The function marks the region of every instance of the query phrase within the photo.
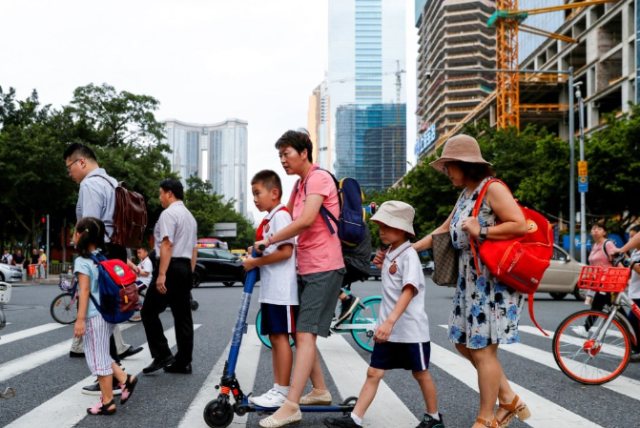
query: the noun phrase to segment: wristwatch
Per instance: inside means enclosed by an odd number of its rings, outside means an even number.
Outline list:
[[[480,235],[479,235],[482,240],[486,239],[488,232],[488,227],[481,227],[480,231]]]

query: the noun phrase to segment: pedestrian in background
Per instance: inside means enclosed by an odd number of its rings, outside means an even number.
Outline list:
[[[63,158],[66,163],[66,168],[71,179],[79,185],[79,191],[76,209],[76,217],[78,221],[85,217],[99,218],[105,224],[105,233],[103,254],[110,259],[118,259],[127,263],[126,248],[110,243],[109,238],[113,232],[113,218],[115,207],[115,188],[117,181],[108,175],[104,169],[99,166],[95,152],[89,147],[80,143],[73,143],[64,151]],[[143,347],[134,347],[123,342],[119,325],[115,325],[110,342],[110,349],[111,357],[118,363],[123,359],[142,351]],[[71,346],[70,357],[84,357],[84,348],[82,338],[74,338]],[[82,393],[89,395],[99,395],[101,391],[97,382],[83,388]],[[113,393],[120,394],[119,388],[115,388]]]
[[[481,242],[487,239],[496,240],[506,240],[524,236],[527,232],[527,224],[521,210],[508,189],[500,183],[490,183],[477,218],[471,216],[477,197],[493,174],[490,163],[483,159],[477,141],[468,135],[457,135],[447,141],[440,158],[430,164],[433,168],[449,177],[454,187],[462,189],[458,202],[445,222],[431,233],[450,233],[453,245],[459,256],[459,275],[449,322],[448,335],[459,353],[470,361],[477,371],[480,395],[480,408],[473,428],[488,427],[506,427],[516,415],[523,421],[531,415],[526,405],[513,391],[503,371],[497,355],[499,345],[520,342],[518,327],[525,296],[495,279],[481,261],[477,260],[482,272],[477,272],[471,248],[472,238]],[[413,245],[418,252],[433,247],[433,240],[430,234]],[[499,400],[499,409],[494,413],[495,401]]]
[[[3,254],[0,260],[0,263],[12,265],[13,258],[8,249],[3,250]]]
[[[16,254],[13,255],[11,264],[20,268],[23,273],[23,281],[24,279],[24,274],[26,258],[22,253],[22,252],[19,248],[16,253]]]
[[[40,249],[39,251],[38,264],[37,262],[39,277],[41,279],[45,279],[46,275],[46,271],[47,259],[44,249]]]
[[[161,181],[159,186],[160,202],[164,210],[161,214],[154,228],[154,236],[157,264],[153,269],[153,276],[141,312],[142,320],[153,360],[150,365],[143,369],[143,373],[148,374],[161,369],[169,373],[191,374],[194,336],[190,294],[193,284],[193,273],[197,259],[197,224],[195,219],[183,203],[184,193],[182,184],[178,179],[169,178]],[[168,344],[159,315],[166,310],[169,305],[173,316],[178,350],[174,358]]]
[[[640,306],[640,245],[632,251],[630,258],[630,268],[632,271],[629,283],[628,297],[633,300],[635,304]],[[637,338],[640,338],[640,317],[639,319],[631,309],[627,315],[630,323],[635,332]],[[638,341],[634,347],[632,344],[632,354],[630,358],[630,362],[640,362],[640,341]],[[634,225],[629,231],[629,239],[631,239],[640,232],[640,225]]]

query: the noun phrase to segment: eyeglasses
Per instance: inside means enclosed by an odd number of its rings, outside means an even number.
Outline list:
[[[66,167],[67,171],[71,171],[70,170],[73,165],[74,164],[80,160],[85,158],[77,158],[76,160],[71,163],[72,164],[66,165]]]

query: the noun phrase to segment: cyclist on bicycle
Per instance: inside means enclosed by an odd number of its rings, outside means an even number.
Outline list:
[[[588,259],[591,266],[612,267],[611,261],[614,255],[619,251],[612,241],[606,239],[607,231],[605,224],[601,222],[597,222],[592,225],[591,231],[591,235],[594,242],[592,245],[590,254]],[[587,295],[586,303],[591,305],[591,309],[596,310],[602,310],[605,306],[610,304],[612,300],[612,294],[604,292],[596,292],[590,289]],[[594,321],[590,316],[583,326],[574,327],[574,333],[584,338],[588,338],[588,332]]]

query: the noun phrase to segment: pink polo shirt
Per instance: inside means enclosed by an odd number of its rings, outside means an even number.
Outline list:
[[[341,244],[337,234],[337,225],[333,224],[336,233],[331,234],[320,212],[317,216],[311,227],[298,236],[298,246],[296,251],[298,268],[298,274],[303,275],[314,273],[336,270],[344,267]],[[294,221],[301,216],[307,195],[319,195],[324,197],[323,205],[337,218],[339,217],[339,203],[337,190],[332,177],[326,171],[314,171],[319,168],[319,164],[314,164],[307,175],[306,180],[306,196],[304,189],[304,182],[298,181],[297,192],[295,186],[288,201],[293,204],[292,217]]]

